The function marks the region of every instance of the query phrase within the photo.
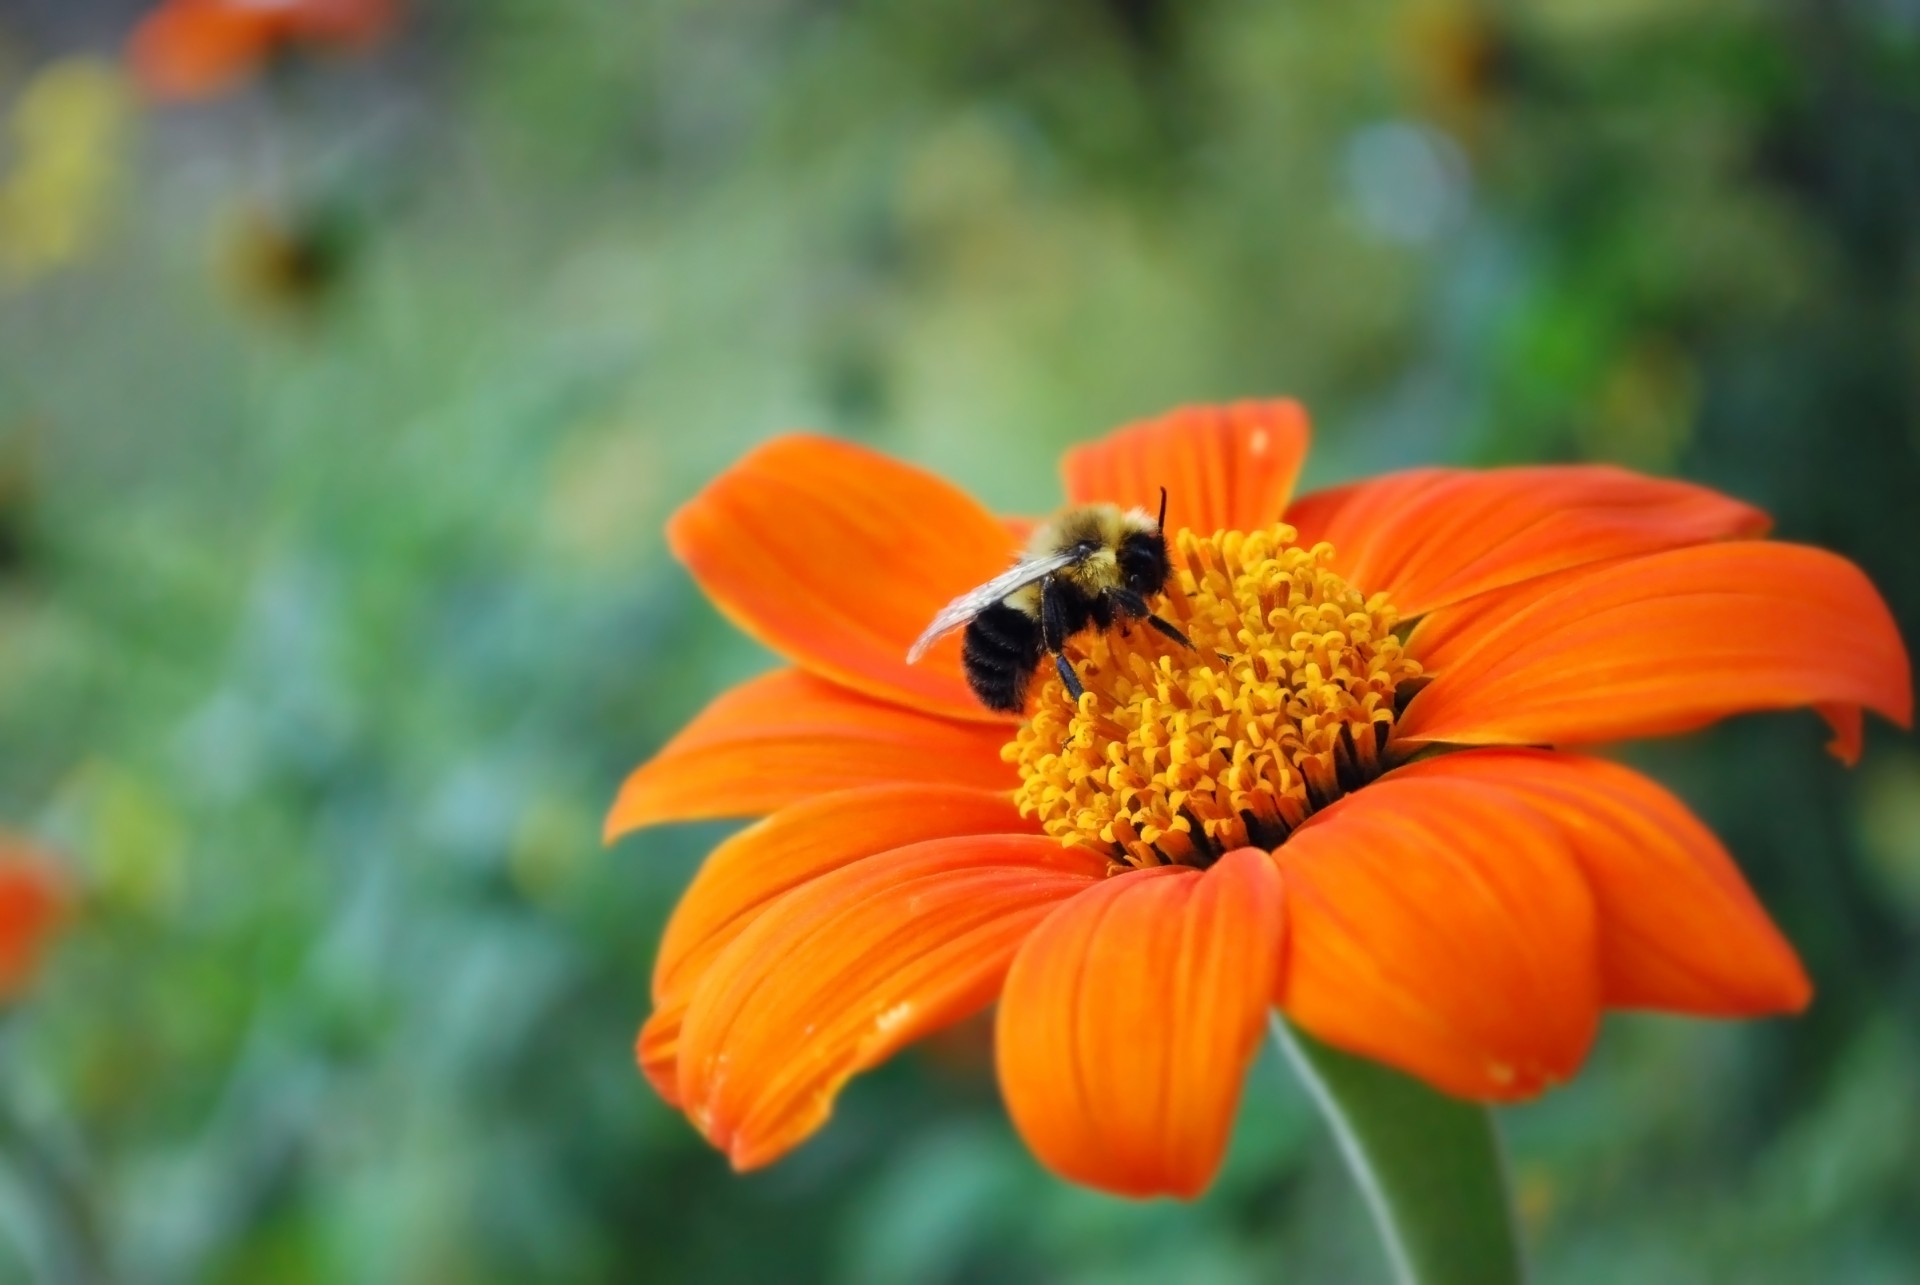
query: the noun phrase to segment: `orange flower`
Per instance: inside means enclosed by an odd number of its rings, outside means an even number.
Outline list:
[[[997,1000],[997,1072],[1015,1125],[1041,1160],[1064,1176],[1124,1195],[1199,1194],[1219,1165],[1246,1068],[1274,1005],[1312,1034],[1476,1101],[1523,1100],[1575,1073],[1608,1006],[1730,1017],[1800,1010],[1809,980],[1719,843],[1679,800],[1637,772],[1565,747],[1688,730],[1740,711],[1813,706],[1832,723],[1842,758],[1858,756],[1863,707],[1910,724],[1909,662],[1888,609],[1857,567],[1822,550],[1761,540],[1763,513],[1703,488],[1602,467],[1420,469],[1291,499],[1309,431],[1297,405],[1277,402],[1181,410],[1070,452],[1063,465],[1068,500],[1152,504],[1165,484],[1175,573],[1161,608],[1197,645],[1189,652],[1150,630],[1081,637],[1072,657],[1088,691],[1076,704],[1047,671],[1023,723],[997,720],[970,697],[953,637],[910,668],[906,648],[947,599],[1003,570],[1026,522],[999,519],[938,478],[844,442],[794,435],[757,448],[670,521],[670,545],[724,614],[793,663],[723,694],[626,781],[606,825],[609,838],[665,821],[762,816],[711,854],[666,929],[638,1053],[645,1075],[742,1169],[768,1164],[819,1128],[847,1077]]]
[[[0,1003],[12,1002],[29,985],[49,940],[65,909],[65,898],[58,878],[44,859],[17,841],[0,836]]]
[[[237,87],[276,54],[298,45],[337,50],[369,49],[388,36],[399,18],[400,0],[165,0],[143,18],[129,42],[129,58],[136,78],[153,97],[170,100],[207,99]]]

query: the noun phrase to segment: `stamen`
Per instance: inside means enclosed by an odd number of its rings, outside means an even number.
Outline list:
[[[1084,634],[1070,648],[1086,693],[1074,702],[1055,675],[1045,673],[1032,716],[1002,753],[1019,768],[1018,806],[1062,842],[1103,851],[1118,869],[1178,862],[1204,867],[1235,847],[1275,847],[1312,812],[1365,785],[1387,767],[1385,747],[1398,711],[1396,692],[1422,675],[1396,635],[1397,613],[1382,594],[1368,600],[1329,567],[1331,546],[1299,547],[1292,527],[1277,525],[1261,532],[1179,533],[1172,548],[1174,572],[1156,609],[1193,641],[1189,650],[1154,628]]]

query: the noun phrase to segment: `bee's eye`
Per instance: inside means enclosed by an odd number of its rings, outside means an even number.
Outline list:
[[[1144,595],[1156,593],[1163,587],[1167,571],[1164,556],[1158,547],[1141,542],[1130,542],[1119,550],[1119,560],[1123,578],[1128,588],[1136,593]]]

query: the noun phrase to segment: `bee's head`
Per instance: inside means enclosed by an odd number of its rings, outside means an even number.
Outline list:
[[[1170,563],[1165,540],[1156,526],[1150,530],[1131,530],[1119,543],[1115,551],[1115,558],[1122,581],[1126,588],[1144,597],[1160,593],[1170,573]]]

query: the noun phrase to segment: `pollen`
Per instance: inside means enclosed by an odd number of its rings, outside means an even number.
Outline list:
[[[1060,841],[1105,853],[1116,869],[1174,863],[1202,866],[1241,846],[1275,847],[1308,816],[1383,771],[1399,691],[1422,675],[1395,635],[1398,617],[1384,594],[1368,598],[1330,568],[1331,545],[1298,546],[1294,529],[1283,524],[1263,530],[1202,536],[1183,530],[1172,543],[1173,573],[1155,610],[1178,625],[1195,644],[1191,651],[1147,627],[1090,632],[1071,642],[1068,654],[1086,690],[1076,703],[1051,672],[1039,686],[1030,719],[1002,751],[1019,771],[1018,807]]]

